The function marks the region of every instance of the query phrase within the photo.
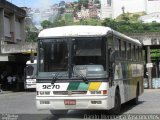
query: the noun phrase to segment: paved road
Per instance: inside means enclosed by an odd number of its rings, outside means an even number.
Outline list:
[[[41,111],[39,111],[36,109],[35,98],[35,92],[16,92],[18,93],[14,93],[0,94],[0,112],[2,115],[0,116],[0,120],[6,120],[6,118],[14,118],[14,120],[59,120],[77,120],[92,119],[94,118],[95,119],[93,120],[102,118],[104,119],[106,118],[106,114],[110,114],[108,112],[104,111],[70,111],[66,114],[68,115],[61,115],[60,117],[54,116],[51,115],[49,111],[45,110]],[[148,90],[146,89],[143,95],[141,96],[140,97],[139,101],[140,101],[138,105],[134,106],[129,103],[122,105],[121,115],[128,114],[160,114],[160,89]],[[10,114],[5,114],[8,113]],[[160,115],[159,118],[160,120]]]

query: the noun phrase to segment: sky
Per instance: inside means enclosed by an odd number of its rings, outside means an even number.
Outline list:
[[[28,7],[32,7],[32,8],[44,6],[45,5],[46,6],[51,5],[55,3],[58,3],[63,0],[6,0],[20,7],[25,7],[23,6]],[[68,2],[73,1],[77,1],[75,0],[64,0],[64,1]]]

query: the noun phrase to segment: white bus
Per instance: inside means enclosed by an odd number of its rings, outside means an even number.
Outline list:
[[[115,31],[108,27],[100,26],[65,26],[61,27],[46,29],[42,30],[39,34],[38,43],[38,56],[37,85],[36,89],[37,93],[36,98],[36,102],[37,108],[41,110],[46,109],[50,110],[54,114],[60,114],[69,110],[82,110],[86,109],[91,110],[110,110],[114,114],[118,114],[121,108],[121,104],[131,100],[136,104],[138,103],[138,98],[143,92],[143,66],[142,49],[142,45],[140,41],[129,37],[125,35]]]
[[[31,89],[36,88],[36,79],[37,65],[37,60],[34,60],[32,63],[31,60],[28,60],[26,63],[26,65],[24,73],[25,73],[24,78],[25,78],[24,81],[24,88],[27,89]]]

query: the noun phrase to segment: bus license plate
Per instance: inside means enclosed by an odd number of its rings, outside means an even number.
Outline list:
[[[76,100],[64,100],[64,104],[67,105],[76,105]]]

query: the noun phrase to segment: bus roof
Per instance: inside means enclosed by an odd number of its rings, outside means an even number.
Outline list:
[[[118,36],[119,37],[130,41],[135,43],[139,45],[143,45],[142,44],[138,39],[134,39],[119,32],[112,30],[114,35]]]
[[[128,40],[137,44],[142,45],[140,41],[136,39],[131,38],[123,34],[113,30],[109,27],[101,26],[97,26],[81,25],[76,25],[74,26],[66,26],[51,28],[45,29],[40,32],[38,36],[40,38],[44,38],[61,37],[75,37],[92,36],[101,36],[105,35],[109,32],[113,32],[113,34],[121,38]]]
[[[97,26],[81,25],[77,25],[75,26],[69,26],[57,27],[53,28],[45,29],[40,32],[38,37],[43,37],[41,38],[46,37],[70,37],[75,36],[73,37],[78,36],[99,36],[106,35],[108,31],[110,31],[112,30],[108,27],[101,26]]]

